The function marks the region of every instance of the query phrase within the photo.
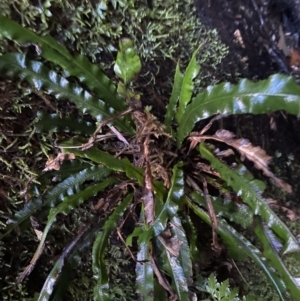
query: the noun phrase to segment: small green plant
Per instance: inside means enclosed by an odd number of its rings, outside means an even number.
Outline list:
[[[51,70],[41,61],[31,60],[22,53],[6,53],[0,57],[0,71],[10,77],[17,76],[25,80],[37,90],[44,90],[58,99],[72,101],[88,120],[42,113],[35,127],[40,131],[50,131],[58,133],[55,143],[59,151],[55,159],[50,157],[42,174],[37,180],[40,184],[28,189],[27,194],[30,199],[23,209],[10,217],[4,233],[0,235],[1,241],[19,226],[26,227],[31,216],[41,218],[47,214],[46,224],[39,236],[39,245],[30,263],[18,278],[20,282],[32,271],[43,251],[49,232],[58,218],[71,212],[90,200],[92,209],[89,218],[81,224],[74,238],[64,249],[54,265],[39,295],[38,300],[49,300],[62,299],[66,289],[69,275],[86,249],[92,244],[92,267],[95,280],[94,300],[110,300],[109,280],[110,275],[106,267],[105,252],[111,232],[116,231],[129,250],[136,244],[137,252],[131,254],[136,263],[136,287],[140,300],[189,300],[190,295],[197,299],[194,265],[199,259],[199,238],[190,212],[212,227],[212,247],[217,254],[220,250],[219,235],[233,258],[242,259],[248,256],[263,270],[282,300],[299,300],[300,290],[297,279],[287,269],[283,262],[285,256],[293,256],[299,261],[300,247],[296,238],[282,221],[271,209],[262,195],[266,184],[255,179],[241,162],[248,160],[277,186],[290,193],[292,187],[274,175],[267,165],[271,158],[260,148],[226,130],[220,130],[213,134],[206,134],[213,122],[225,115],[246,113],[263,114],[280,109],[300,116],[300,88],[291,78],[280,75],[275,75],[266,80],[256,83],[243,79],[237,86],[227,83],[208,87],[204,92],[193,97],[193,80],[200,71],[196,58],[196,50],[183,74],[177,64],[172,92],[166,110],[164,123],[159,122],[148,107],[143,108],[140,93],[131,89],[141,70],[141,62],[133,47],[132,40],[121,39],[114,69],[119,81],[116,85],[96,66],[83,56],[73,56],[50,36],[42,37],[0,15],[0,35],[21,44],[30,42],[38,46],[43,59],[60,66],[64,73]],[[207,289],[215,300],[238,300],[235,292],[229,293],[227,282],[219,284],[211,277]],[[247,238],[235,229],[235,225],[253,231],[259,241],[259,248],[251,243]],[[135,220],[133,233],[123,238],[121,229],[129,215]],[[193,132],[196,122],[213,117],[201,131]],[[228,154],[232,157],[233,164],[225,161]],[[222,152],[216,145],[216,141],[224,146]]]
[[[230,288],[228,279],[223,282],[219,283],[216,278],[213,274],[211,274],[208,279],[204,280],[202,278],[199,282],[198,280],[197,283],[196,288],[199,290],[204,292],[210,295],[210,297],[201,301],[211,301],[209,300],[218,301],[243,301],[250,300],[250,298],[243,297],[241,300],[238,295],[238,290],[237,288],[231,289]]]

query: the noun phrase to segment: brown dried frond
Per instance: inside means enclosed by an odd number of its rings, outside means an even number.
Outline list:
[[[268,177],[269,177],[276,186],[285,190],[286,192],[291,193],[292,189],[290,185],[284,181],[278,178],[269,170],[268,165],[271,161],[272,157],[267,154],[261,147],[257,146],[253,146],[251,142],[244,138],[236,138],[235,134],[227,130],[222,130],[217,131],[215,135],[211,136],[200,136],[199,133],[194,133],[188,138],[193,146],[207,139],[211,139],[225,143],[230,146],[237,150],[241,155],[241,159],[243,160],[246,158],[254,163],[255,167],[260,170]]]
[[[171,256],[178,257],[180,253],[181,245],[184,243],[180,241],[179,240],[177,236],[173,236],[171,232],[169,227],[167,227],[158,237],[159,240],[165,248],[171,255]]]
[[[56,158],[51,157],[47,160],[46,165],[46,167],[42,170],[45,171],[54,170],[58,170],[60,169],[60,165],[66,160],[71,160],[75,159],[75,155],[72,153],[67,154],[61,153],[59,153]]]
[[[148,144],[149,144],[149,137],[147,137],[144,142],[144,153],[146,164],[146,168],[144,174],[144,179],[143,196],[142,198],[144,206],[144,211],[145,217],[147,224],[151,225],[154,221],[155,219],[154,190],[152,180],[152,176],[150,164],[150,160]]]
[[[299,215],[293,210],[287,207],[280,205],[278,201],[274,199],[268,198],[266,200],[270,207],[274,209],[278,209],[284,212],[286,216],[290,221],[295,221],[299,219]]]
[[[261,147],[257,146],[253,146],[249,140],[243,138],[239,139],[235,137],[235,134],[226,130],[218,130],[214,136],[219,140],[231,146],[237,150],[241,155],[243,160],[246,158],[254,163],[254,165],[257,169],[262,170],[264,174],[271,179],[276,186],[281,188],[290,193],[293,191],[290,185],[284,181],[278,178],[269,170],[268,165],[271,161],[272,157],[267,154]]]

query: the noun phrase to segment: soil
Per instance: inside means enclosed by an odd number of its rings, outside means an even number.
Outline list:
[[[216,28],[221,36],[221,40],[229,47],[229,54],[222,64],[221,71],[240,73],[241,77],[256,80],[265,78],[272,74],[279,72],[289,74],[293,71],[286,56],[278,44],[280,39],[280,29],[281,27],[285,35],[293,38],[289,40],[290,47],[298,47],[298,29],[300,8],[299,1],[295,0],[289,0],[284,2],[280,0],[229,0],[225,1],[219,0],[195,0],[195,4],[198,16],[203,24],[210,28]],[[284,40],[288,40],[285,36]]]

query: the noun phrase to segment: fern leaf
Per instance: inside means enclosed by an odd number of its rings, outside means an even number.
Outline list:
[[[47,223],[44,230],[38,247],[29,265],[21,275],[19,279],[21,281],[31,272],[40,256],[42,252],[46,237],[52,225],[55,222],[57,214],[62,213],[66,215],[72,210],[77,207],[90,197],[96,195],[99,191],[103,190],[108,186],[116,182],[115,178],[109,178],[100,183],[95,185],[91,185],[84,190],[79,191],[78,193],[73,195],[69,197],[65,197],[63,200],[64,201],[54,208],[51,209],[49,214]]]
[[[180,124],[181,121],[187,105],[190,101],[192,96],[193,90],[193,81],[197,75],[198,75],[200,70],[200,66],[197,64],[196,57],[198,50],[196,50],[193,54],[188,66],[185,71],[184,77],[183,78],[182,85],[180,93],[178,110],[176,116],[177,123]]]
[[[171,133],[171,125],[175,115],[176,115],[176,107],[179,100],[180,93],[182,86],[183,79],[183,75],[180,70],[179,63],[177,63],[172,91],[172,93],[167,106],[166,109],[167,109],[164,123],[167,131]]]
[[[184,274],[186,279],[191,281],[193,276],[193,272],[192,265],[190,249],[188,244],[186,232],[182,226],[180,218],[177,216],[173,216],[170,221],[171,227],[171,232],[173,232],[175,237],[177,237],[181,245],[180,246],[180,250],[178,258],[183,269]]]
[[[196,262],[199,259],[200,253],[197,247],[197,240],[198,242],[197,232],[195,227],[189,215],[187,215],[182,218],[182,222],[185,230],[186,235],[187,233],[189,243],[190,255],[192,262]]]
[[[226,83],[208,87],[205,92],[198,94],[187,107],[181,119],[177,132],[178,146],[180,146],[184,139],[192,130],[196,122],[209,117],[217,113],[225,115],[236,114],[244,114],[248,113],[255,114],[263,114],[280,110],[284,110],[288,113],[296,115],[300,115],[300,86],[296,83],[292,77],[276,74],[265,80],[255,83],[245,79],[241,80],[237,85]]]
[[[186,277],[184,272],[183,265],[177,257],[172,255],[161,243],[158,238],[155,238],[156,248],[157,246],[157,252],[160,256],[160,269],[165,271],[172,279],[172,287],[175,291],[177,295],[178,300],[185,301],[189,301],[188,279]]]
[[[102,221],[93,225],[94,221],[93,219],[90,224],[85,227],[64,249],[54,265],[46,280],[40,293],[38,301],[55,300],[63,300],[64,296],[64,292],[67,290],[69,281],[71,280],[71,276],[75,267],[79,265],[81,257],[84,255],[91,246],[95,238],[96,234],[103,223]]]
[[[263,226],[259,217],[255,217],[255,234],[259,237],[261,242],[263,246],[263,253],[265,257],[269,260],[274,268],[279,274],[286,285],[287,288],[293,299],[296,300],[299,298],[300,292],[300,286],[297,282],[295,278],[290,274],[288,270],[284,265],[279,255],[273,247],[270,247],[273,243],[270,236],[268,235],[268,231],[267,227]]]
[[[118,96],[115,86],[103,72],[95,65],[89,62],[89,61],[86,57],[82,56],[73,57],[64,46],[60,44],[50,36],[41,37],[37,35],[32,31],[23,27],[17,23],[1,15],[0,16],[0,36],[7,38],[20,43],[26,43],[31,42],[37,44],[41,49],[41,55],[46,59],[60,66],[66,72],[66,76],[75,76],[93,92],[95,93],[108,104],[119,112],[126,109],[126,105],[125,100]]]
[[[19,211],[9,220],[10,224],[6,229],[6,232],[0,236],[0,241],[6,236],[14,229],[27,219],[32,215],[39,211],[43,207],[55,207],[58,201],[62,200],[66,197],[77,193],[79,185],[88,180],[100,181],[106,177],[110,174],[110,170],[109,170],[102,166],[94,166],[83,170],[73,176],[69,177],[62,182],[58,184],[46,194],[44,202],[41,198],[38,198],[30,201],[25,205],[23,209]]]
[[[96,285],[94,288],[94,301],[110,301],[109,294],[109,290],[108,277],[105,265],[104,253],[110,233],[117,227],[118,220],[124,213],[128,208],[132,200],[133,194],[128,194],[122,202],[118,206],[113,212],[105,223],[103,227],[103,231],[98,234],[93,246],[92,255],[93,265],[93,269],[94,275],[97,281]]]
[[[122,79],[125,85],[126,85],[136,77],[140,71],[142,66],[141,62],[139,57],[134,50],[132,41],[128,39],[122,39],[119,44],[119,49],[120,49],[117,55],[117,58],[114,67],[114,71],[118,77]]]
[[[240,258],[244,255],[246,255],[253,259],[255,263],[259,265],[266,275],[270,282],[276,290],[282,301],[288,301],[284,296],[286,292],[286,286],[275,271],[273,267],[266,259],[260,251],[249,241],[243,236],[237,232],[234,228],[229,225],[222,218],[218,222],[218,226],[216,230],[221,237],[225,244],[227,245],[232,256]],[[211,226],[211,221],[208,213],[203,210],[194,204],[186,197],[186,201],[188,205],[194,212],[198,216],[206,223]]]
[[[162,209],[151,226],[143,233],[138,237],[144,242],[148,242],[153,236],[157,236],[163,232],[166,228],[168,220],[172,217],[175,216],[178,210],[181,205],[181,199],[184,193],[184,185],[183,172],[181,168],[183,162],[180,162],[174,166],[173,171],[173,175],[171,181],[171,187],[168,193],[167,199],[164,204]]]
[[[59,99],[67,99],[71,101],[84,113],[90,114],[101,122],[104,118],[111,117],[115,112],[108,104],[101,100],[94,97],[88,92],[76,84],[72,84],[65,78],[53,71],[51,71],[40,62],[28,60],[24,54],[14,53],[11,53],[0,56],[0,70],[9,76],[18,76],[22,79],[25,79],[38,90],[44,88],[50,93],[54,95]],[[127,133],[132,133],[133,129],[120,119],[116,119],[113,123],[121,130]]]
[[[170,268],[168,272],[170,273],[174,284],[173,284],[176,289],[177,297],[178,295],[178,300],[183,301],[189,301],[188,286],[188,281],[185,276],[183,268],[183,264],[175,257],[173,256],[168,252],[166,252],[166,253]]]
[[[138,168],[132,165],[130,161],[126,158],[121,160],[112,156],[108,153],[100,150],[96,147],[93,147],[87,150],[83,151],[79,150],[80,144],[75,144],[74,141],[69,140],[61,144],[64,153],[69,153],[68,146],[78,146],[78,149],[72,148],[72,152],[78,157],[87,158],[93,161],[93,162],[100,163],[112,170],[121,172],[125,172],[128,178],[136,180],[142,185],[143,183],[143,175],[144,171],[142,168]],[[159,198],[164,199],[166,195],[166,191],[162,183],[158,181],[153,181],[154,190]]]
[[[141,185],[143,182],[143,169],[133,166],[127,158],[121,160],[112,156],[108,153],[100,150],[96,147],[92,147],[84,151],[79,150],[81,149],[71,149],[72,153],[73,153],[78,157],[87,158],[93,161],[93,162],[100,163],[104,165],[110,169],[121,172],[125,172],[129,178],[138,180]],[[64,154],[69,152],[68,146],[74,146],[74,141],[67,141],[61,144]],[[78,147],[81,145],[77,145]]]
[[[138,248],[136,268],[135,267],[136,277],[137,292],[139,299],[147,301],[153,301],[153,293],[155,297],[155,283],[153,267],[152,268],[151,261],[150,246],[148,242],[142,242],[138,239]],[[132,237],[137,236],[145,230],[145,224],[135,228],[132,234],[127,237],[126,244],[130,239],[130,246],[132,243]],[[141,224],[145,220],[145,216],[143,211],[141,211],[139,220]]]
[[[68,285],[68,281],[72,272],[72,267],[68,261],[71,253],[78,249],[79,242],[83,235],[86,235],[88,228],[86,228],[85,231],[81,231],[64,249],[62,253],[54,265],[46,280],[40,293],[38,301],[46,301],[54,298],[60,296],[60,299],[63,299],[63,292],[67,289]]]
[[[62,117],[57,114],[48,114],[43,112],[39,112],[37,116],[39,120],[34,124],[38,132],[69,132],[77,134],[87,135],[91,135],[95,132],[96,128],[95,123],[85,121],[79,118],[75,118],[69,117],[64,116]]]
[[[72,273],[72,266],[66,261],[66,257],[63,253],[56,262],[54,266],[48,276],[44,284],[37,300],[38,301],[63,300],[66,291],[68,287],[70,277]]]
[[[137,255],[137,259],[138,261],[136,265],[136,274],[137,292],[141,299],[141,300],[148,301],[153,301],[154,285],[154,281],[153,270],[151,266],[150,258],[149,249],[148,243],[142,242],[143,243],[139,243],[139,250]]]
[[[213,206],[217,216],[221,216],[235,223],[240,225],[244,228],[247,228],[252,225],[253,221],[253,214],[251,209],[247,205],[243,204],[239,204],[232,201],[225,200],[215,197],[211,196]],[[206,208],[206,204],[205,197],[197,192],[192,192],[190,195],[195,202],[202,206]]]
[[[270,229],[283,241],[284,245],[282,252],[282,256],[289,253],[295,253],[294,255],[298,257],[298,260],[300,260],[300,248],[299,244],[297,240],[287,227],[270,208],[264,199],[260,197],[247,181],[246,181],[224,164],[217,159],[205,146],[202,141],[199,148],[201,155],[210,162],[212,167],[216,169],[220,174],[223,180],[243,199],[244,203],[248,205],[251,208],[255,215],[260,215],[267,224]]]
[[[236,202],[233,200],[227,198],[223,199],[218,197],[210,196],[217,217],[223,217],[230,221],[240,225],[245,229],[251,227],[253,224],[253,212],[249,206],[243,203]],[[257,195],[261,196],[265,189],[265,183],[253,178],[253,175],[249,171],[244,165],[240,164],[231,169],[238,174],[253,190]],[[207,207],[204,195],[200,193],[193,191],[189,195],[192,199],[202,207]]]

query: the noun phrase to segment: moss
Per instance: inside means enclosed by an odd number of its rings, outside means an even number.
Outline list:
[[[250,294],[256,296],[255,300],[260,301],[280,301],[279,297],[273,286],[271,286],[262,270],[258,266],[258,265],[251,260],[247,260],[242,262],[236,262],[240,273],[243,277],[243,280],[240,276],[235,279],[239,281],[236,285],[240,288],[240,292],[244,295]]]
[[[24,202],[20,201],[26,199],[26,190],[29,184],[33,183],[45,160],[45,154],[52,148],[46,135],[37,135],[35,130],[34,123],[36,111],[45,107],[42,99],[38,97],[29,89],[23,84],[17,81],[8,81],[1,81],[0,94],[0,100],[1,104],[0,113],[0,171],[0,183],[5,187],[11,187],[5,193],[5,197],[10,201],[10,205],[14,206]]]
[[[125,0],[108,0],[96,1],[80,0],[70,1],[64,0],[40,1],[13,0],[11,4],[5,1],[0,7],[3,14],[18,21],[23,25],[34,30],[39,34],[44,35],[49,33],[74,52],[86,55],[94,61],[100,62],[104,53],[113,53],[117,50],[119,38],[128,37],[133,40],[139,55],[147,61],[154,61],[160,58],[187,61],[193,51],[203,44],[202,49],[198,57],[199,63],[209,65],[215,69],[229,50],[220,41],[216,30],[207,30],[198,20],[196,16],[193,1],[189,0],[182,1],[178,0],[154,1],[153,10],[149,8],[147,1]]]
[[[126,248],[122,243],[111,240],[110,245],[106,254],[106,259],[109,278],[111,282],[110,289],[110,300],[126,301],[127,300],[136,300],[137,298],[136,294],[135,277],[135,263],[131,258]]]
[[[10,5],[2,4],[4,14],[41,35],[50,34],[61,43],[65,45],[74,54],[82,54],[101,66],[109,76],[113,78],[112,64],[115,58],[120,38],[127,37],[133,41],[137,52],[142,60],[143,68],[135,89],[144,95],[144,105],[161,106],[158,110],[152,111],[157,115],[164,110],[166,102],[170,95],[171,91],[176,62],[179,61],[183,71],[191,55],[201,45],[197,57],[198,63],[202,66],[202,71],[195,81],[195,94],[199,92],[208,85],[214,84],[224,77],[218,77],[216,71],[222,60],[228,54],[228,48],[220,41],[217,31],[208,29],[198,21],[192,0],[157,0],[153,2],[153,9],[149,8],[148,1],[134,0],[54,0],[50,1],[34,0],[12,0]],[[21,51],[20,46],[6,41],[0,41],[0,52],[4,53],[7,49]]]
[[[131,300],[136,300],[135,290],[135,280],[134,271],[132,271],[132,261],[125,246],[119,243],[113,242],[109,246],[105,257],[109,279],[110,280],[109,295],[110,300],[122,301]],[[93,290],[95,283],[92,270],[91,254],[89,253],[86,258],[82,258],[81,265],[75,270],[75,276],[69,284],[66,300],[79,301],[85,300],[86,301],[93,301]]]

